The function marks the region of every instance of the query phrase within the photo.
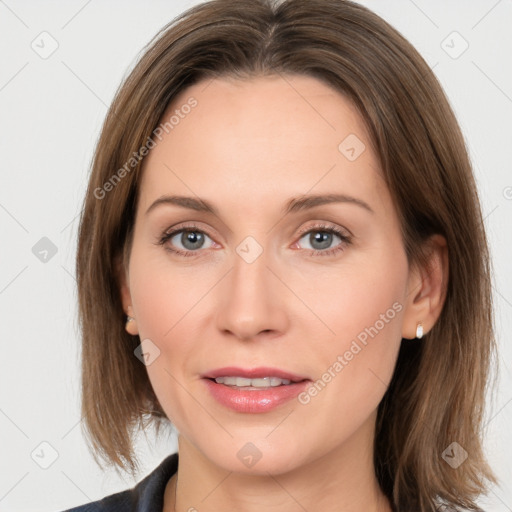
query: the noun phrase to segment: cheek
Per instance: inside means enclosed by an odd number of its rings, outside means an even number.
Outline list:
[[[215,284],[215,276],[203,265],[175,265],[160,247],[148,251],[134,247],[130,261],[130,291],[141,339],[146,338],[164,341],[171,339],[174,332],[183,321],[187,322],[187,318],[205,295]]]
[[[382,398],[392,377],[401,340],[404,291],[407,281],[408,264],[404,253],[397,251],[393,255],[384,252],[346,267],[340,272],[329,277],[329,294],[325,289],[316,291],[318,311],[322,312],[324,321],[335,334],[330,336],[331,342],[315,346],[318,357],[314,366],[320,369],[315,383],[303,397],[302,403],[311,409],[311,416],[321,418],[324,411],[328,412],[330,424],[334,430],[341,425],[347,425],[347,414],[351,419],[352,425],[361,424],[378,405]]]
[[[181,387],[192,372],[189,361],[197,361],[197,339],[204,339],[204,335],[198,331],[198,317],[204,314],[203,308],[208,299],[207,295],[219,280],[219,272],[214,273],[208,265],[175,265],[161,248],[149,250],[134,243],[130,259],[130,292],[141,340],[150,340],[158,349],[158,356],[146,369],[153,388],[160,402],[171,421],[180,426],[192,420],[198,412],[190,404],[190,397]],[[188,407],[181,406],[188,403]]]
[[[369,339],[394,339],[401,334],[401,312],[404,307],[404,291],[407,285],[408,265],[405,253],[398,249],[392,251],[385,248],[384,243],[381,248],[362,254],[349,255],[336,269],[330,268],[315,274],[313,278],[299,282],[293,289],[301,296],[318,318],[322,320],[324,328],[318,322],[318,329],[322,328],[322,336],[326,341],[330,338],[331,342],[326,347],[336,346],[338,350],[348,349],[352,340],[357,339],[363,344]]]
[[[183,425],[183,418],[187,418],[185,424],[194,419],[189,417],[192,408],[181,407],[185,404],[191,404],[187,396],[182,396],[182,389],[179,384],[184,382],[183,375],[188,355],[192,350],[193,334],[190,330],[191,325],[189,321],[199,298],[204,294],[202,280],[197,278],[197,274],[173,267],[161,248],[147,250],[134,244],[130,259],[130,291],[140,337],[145,351],[147,346],[157,354],[145,368],[153,389],[168,418],[180,429]],[[173,343],[177,338],[180,343]]]

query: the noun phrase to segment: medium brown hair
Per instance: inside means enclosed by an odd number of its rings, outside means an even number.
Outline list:
[[[422,340],[403,340],[392,381],[378,409],[374,459],[378,481],[396,510],[430,511],[443,504],[475,510],[475,499],[497,480],[486,462],[482,448],[484,405],[495,354],[489,253],[476,187],[464,139],[448,101],[433,72],[412,45],[384,20],[364,7],[346,0],[215,0],[193,7],[161,29],[119,89],[109,110],[96,149],[79,228],[77,267],[80,325],[82,333],[82,409],[84,433],[90,438],[93,455],[135,474],[138,464],[133,448],[134,429],[170,424],[149,382],[145,366],[133,354],[141,339],[127,334],[119,289],[119,262],[127,264],[142,166],[141,148],[147,146],[168,105],[184,88],[203,79],[226,76],[245,78],[266,75],[308,75],[327,83],[355,104],[365,123],[400,218],[403,240],[409,263],[426,263],[425,243],[432,234],[441,234],[447,241],[450,265],[445,304],[436,325]],[[468,458],[455,470],[440,455],[455,441],[468,453]]]

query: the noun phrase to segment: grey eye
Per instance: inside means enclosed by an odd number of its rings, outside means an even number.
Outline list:
[[[341,243],[342,241],[340,236],[328,231],[318,230],[313,230],[304,235],[300,240],[306,239],[306,240],[310,245],[310,247],[304,247],[308,249],[319,250],[324,250],[330,248],[333,242],[334,238],[338,238]]]
[[[179,249],[193,251],[203,248],[207,237],[209,240],[209,238],[204,232],[198,231],[182,230],[174,235],[170,238],[170,242]]]

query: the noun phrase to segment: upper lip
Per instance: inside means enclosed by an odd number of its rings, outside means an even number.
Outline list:
[[[277,368],[267,367],[248,368],[232,367],[223,367],[206,372],[200,376],[203,378],[214,379],[218,377],[231,376],[236,376],[254,379],[268,377],[275,377],[289,380],[293,382],[300,382],[306,380],[310,380],[306,377],[291,373]]]

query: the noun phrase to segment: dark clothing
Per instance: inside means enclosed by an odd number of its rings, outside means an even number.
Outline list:
[[[100,500],[76,507],[62,512],[162,512],[163,508],[163,501],[165,489],[168,481],[177,470],[178,466],[178,454],[176,453],[164,459],[161,464],[133,488],[110,495]]]

